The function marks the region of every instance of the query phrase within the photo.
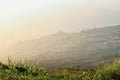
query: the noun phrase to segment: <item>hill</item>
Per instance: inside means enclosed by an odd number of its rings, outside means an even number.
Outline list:
[[[76,67],[80,66],[82,68],[92,68],[97,66],[98,65],[106,63],[104,62],[109,62],[115,58],[119,58],[120,56],[120,25],[116,26],[108,27],[93,29],[85,30],[78,33],[69,33],[63,32],[61,31],[54,34],[43,37],[39,39],[32,40],[21,42],[15,45],[7,51],[4,53],[9,53],[9,58],[10,56],[13,60],[17,60],[17,61],[25,59],[24,63],[25,61],[27,64],[29,59],[29,63],[32,64],[33,66],[37,61],[39,65],[43,67],[49,68],[53,69],[52,68],[71,67]]]

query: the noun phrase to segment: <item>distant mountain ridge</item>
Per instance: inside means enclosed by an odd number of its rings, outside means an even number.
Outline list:
[[[116,25],[118,26],[99,28],[87,30],[82,31],[78,33],[66,33],[61,31],[57,33],[43,37],[39,39],[32,40],[19,43],[15,45],[7,51],[4,53],[9,53],[9,57],[13,58],[13,60],[21,60],[25,58],[28,59],[30,64],[35,64],[35,62],[38,62],[40,65],[41,66],[48,68],[52,68],[71,67],[75,67],[79,66],[82,68],[90,68],[95,67],[100,64],[102,64],[107,61],[109,61],[115,58],[119,58],[120,56],[120,25]]]

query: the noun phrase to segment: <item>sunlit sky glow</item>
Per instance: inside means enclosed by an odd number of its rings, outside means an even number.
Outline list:
[[[44,18],[50,17],[48,15],[47,17],[42,15],[46,14],[46,12],[50,11],[50,13],[48,14],[53,15],[55,14],[50,14],[52,9],[53,12],[56,12],[54,11],[55,7],[59,6],[58,7],[58,9],[60,5],[62,8],[62,5],[66,7],[67,6],[70,4],[73,4],[73,2],[85,2],[83,1],[77,1],[69,0],[71,1],[63,0],[44,0],[46,1],[42,0],[33,0],[35,1],[31,0],[0,0],[0,24],[6,25],[4,24],[8,23],[12,23],[10,22],[15,23],[17,19],[18,22],[21,18],[22,16],[23,20],[26,18],[33,17],[35,16],[36,18],[35,14],[39,15],[41,15],[36,13],[44,13],[39,17],[43,17],[41,20]]]
[[[118,10],[119,10],[119,6],[118,6],[120,2],[119,0],[86,0],[0,0],[0,27],[3,28],[14,26],[18,26],[20,24],[26,24],[30,22],[40,22],[47,21],[51,20],[50,21],[55,18],[58,18],[59,21],[59,18],[64,17],[61,19],[67,18],[72,16],[72,19],[75,15],[76,16],[80,18],[84,18],[85,19],[94,15],[96,16],[93,18],[97,18],[102,15],[103,17],[103,12],[106,17],[106,12],[111,14],[112,11],[115,11],[116,14],[117,9]],[[108,22],[105,24],[106,23],[102,23],[105,25],[108,24]],[[91,24],[89,23],[88,25],[92,25],[92,22]],[[71,24],[69,23],[64,23],[67,24]],[[98,11],[100,12],[102,13],[98,13]],[[68,20],[66,19],[65,19],[66,21]],[[56,24],[55,22],[54,24]],[[81,25],[83,25],[82,23]]]
[[[53,33],[60,30],[72,32],[73,31],[78,31],[89,28],[104,26],[111,25],[115,25],[120,24],[120,0],[0,0],[0,38],[1,38],[0,42],[7,41],[4,43],[11,43],[17,40],[19,40],[38,38],[43,35],[50,34],[48,33]]]

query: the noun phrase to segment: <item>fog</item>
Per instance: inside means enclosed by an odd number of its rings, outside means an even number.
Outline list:
[[[67,32],[78,32],[85,29],[101,27],[114,25],[118,25],[120,22],[120,1],[118,0],[95,0],[89,1],[91,0],[44,0],[46,1],[38,0],[34,0],[36,1],[30,0],[22,0],[18,1],[14,0],[1,0],[0,3],[0,44],[1,44],[0,48],[6,48],[12,45],[21,41],[32,39],[40,38],[42,36],[54,33],[61,30]]]

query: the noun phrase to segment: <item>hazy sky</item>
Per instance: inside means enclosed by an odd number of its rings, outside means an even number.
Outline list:
[[[79,31],[88,28],[98,27],[110,25],[115,25],[120,24],[120,0],[0,0],[0,36],[1,40],[0,41],[3,42],[3,40],[6,44],[14,42],[18,40],[22,40],[32,38],[37,38],[41,36],[46,34],[53,33],[60,30],[69,31]]]

